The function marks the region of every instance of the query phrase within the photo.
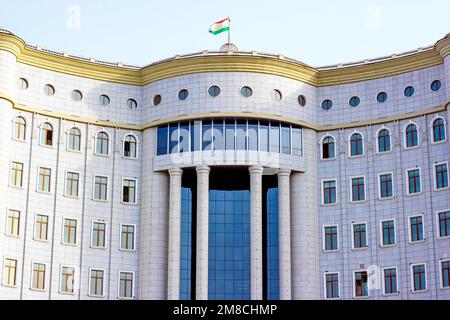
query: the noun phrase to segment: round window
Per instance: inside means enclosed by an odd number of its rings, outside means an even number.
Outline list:
[[[298,103],[299,101],[300,106],[304,107],[306,104],[306,100],[305,96],[301,95],[299,95],[298,99]]]
[[[415,91],[414,87],[410,86],[409,86],[405,89],[404,93],[405,97],[412,97],[414,95]]]
[[[72,100],[77,101],[77,102],[82,100],[83,96],[81,92],[82,91],[77,90],[73,90],[75,91],[72,91]]]
[[[22,78],[20,78],[18,82],[18,85],[20,89],[24,90],[28,89],[28,81],[26,79]]]
[[[380,92],[377,96],[377,100],[379,103],[383,103],[387,101],[388,97],[387,93],[385,92]]]
[[[48,84],[44,86],[44,90],[45,94],[49,96],[53,96],[55,93],[55,88],[51,85]]]
[[[181,101],[183,101],[187,99],[189,95],[189,91],[186,89],[181,90],[178,94],[178,99]]]
[[[353,107],[357,107],[360,103],[360,98],[356,96],[355,96],[351,98],[349,102],[350,106]]]
[[[282,94],[280,90],[274,89],[273,91],[272,89],[271,96],[274,101],[281,101],[282,99]]]
[[[134,109],[138,108],[137,107],[137,101],[133,99],[128,99],[127,102],[127,108],[131,110]]]
[[[431,90],[435,92],[439,91],[441,87],[441,82],[440,80],[436,80],[432,82],[431,86]]]
[[[100,105],[103,106],[108,106],[110,103],[110,98],[106,95],[102,95],[99,97]]]
[[[221,89],[217,86],[211,86],[208,90],[208,94],[212,97],[216,97],[220,95],[221,91]]]
[[[327,111],[331,109],[333,105],[332,101],[328,99],[323,101],[321,107],[322,105],[322,109]]]
[[[157,94],[159,95],[155,95],[153,99],[153,105],[156,106],[160,104],[162,100],[162,99],[161,95]]]
[[[246,86],[245,86],[241,88],[241,95],[244,97],[251,97],[253,95],[253,91],[250,87]]]

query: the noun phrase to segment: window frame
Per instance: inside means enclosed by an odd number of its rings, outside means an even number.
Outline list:
[[[15,189],[22,190],[24,190],[24,178],[26,177],[25,172],[25,163],[19,161],[13,160],[11,160],[10,163],[9,170],[8,183],[8,187]],[[16,186],[12,184],[11,183],[11,174],[13,169],[13,165],[14,163],[21,164],[22,166],[22,173],[21,186]]]
[[[138,180],[139,179],[135,178],[122,177],[121,190],[121,204],[129,206],[137,206],[138,202]],[[134,202],[124,202],[123,195],[124,188],[124,184],[125,180],[132,181],[136,182],[135,183],[135,197]]]
[[[105,220],[99,219],[93,219],[91,222],[91,226],[90,231],[91,229],[90,236],[90,241],[89,246],[91,249],[100,250],[108,250],[108,224]],[[103,224],[105,225],[104,236],[104,244],[106,244],[102,247],[93,245],[93,242],[92,242],[94,235],[94,228],[93,230],[94,223],[98,223]]]
[[[423,192],[422,173],[422,171],[420,167],[416,167],[414,168],[410,168],[405,170],[406,178],[406,195],[409,196],[417,196],[422,194]],[[416,171],[414,170],[419,170],[419,176],[420,188],[420,192],[413,193],[409,192],[411,191],[409,187],[409,172],[412,171]]]
[[[110,157],[111,155],[111,136],[109,132],[103,128],[102,128],[96,132],[94,136],[94,153],[96,156],[103,157]],[[98,153],[97,150],[97,144],[99,139],[98,136],[100,133],[104,133],[107,135],[108,139],[107,147],[108,151],[106,154]]]
[[[130,133],[124,135],[122,139],[121,138],[122,144],[122,158],[128,160],[139,160],[139,144],[140,144],[139,140],[135,134],[130,132]],[[134,157],[129,157],[125,156],[125,145],[127,137],[132,137],[135,139],[136,149],[136,156]]]
[[[61,244],[65,246],[76,247],[79,239],[78,240],[78,235],[79,227],[78,218],[73,217],[69,216],[64,216],[62,217],[61,234]],[[64,237],[65,223],[66,220],[72,220],[76,221],[75,238],[75,243],[69,243],[64,241]]]
[[[63,193],[64,197],[71,199],[80,199],[80,186],[82,185],[81,178],[81,173],[77,171],[71,170],[65,170],[64,181],[64,186],[63,184],[64,191]],[[68,195],[67,192],[67,183],[68,175],[69,173],[74,174],[78,174],[78,185],[77,196]]]
[[[121,223],[119,233],[120,231],[119,242],[119,250],[123,252],[135,252],[137,251],[136,247],[137,239],[137,226],[136,224],[128,223]],[[133,240],[133,249],[123,249],[122,246],[122,228],[123,226],[127,226],[134,227]]]
[[[34,212],[33,227],[33,241],[35,241],[43,243],[49,243],[49,239],[51,238],[50,231],[51,223],[51,219],[50,215]],[[40,216],[47,217],[46,235],[46,239],[40,239],[36,237],[37,227],[37,217]]]
[[[107,107],[111,105],[111,99],[108,95],[104,94],[100,94],[98,100],[99,98],[99,105],[102,107]],[[104,104],[102,103],[105,97],[106,99],[107,97],[108,103],[109,104]]]
[[[398,267],[396,266],[387,266],[381,268],[382,276],[382,296],[388,297],[393,296],[398,296],[400,295],[399,284],[399,280],[400,278],[398,272]],[[396,283],[397,291],[392,293],[386,293],[385,278],[385,273],[384,275],[385,270],[389,270],[390,269],[395,269],[396,277]]]
[[[243,85],[239,90],[239,95],[244,98],[249,98],[253,97],[253,96],[255,92],[251,86],[247,85]],[[250,92],[250,95],[244,95],[242,89],[243,91],[244,87],[247,92]],[[248,89],[250,90],[247,90]]]
[[[350,187],[350,202],[353,204],[358,204],[363,203],[367,201],[367,196],[368,192],[367,188],[366,177],[365,175],[361,175],[359,176],[355,176],[349,177]],[[353,198],[353,185],[352,180],[355,179],[360,179],[358,178],[363,178],[364,184],[364,200],[360,200],[354,201]]]
[[[434,145],[442,144],[447,142],[447,123],[446,119],[443,116],[437,115],[431,120],[430,126],[429,124],[431,139],[431,144]],[[445,139],[444,139],[440,141],[435,141],[434,130],[434,124],[437,120],[441,120],[439,119],[443,120],[443,124],[444,128]]]
[[[426,241],[426,237],[425,218],[424,214],[420,213],[422,214],[417,214],[409,216],[408,217],[408,233],[409,243],[412,244],[418,244],[422,243]],[[421,240],[414,241],[413,242],[412,237],[411,226],[412,228],[411,219],[413,218],[417,218],[420,217],[422,218],[422,229],[423,239]]]
[[[367,221],[361,221],[359,222],[352,222],[351,224],[352,250],[355,251],[359,251],[368,250],[369,248],[369,238],[368,234],[369,232],[368,225]],[[366,245],[365,247],[361,247],[357,248],[355,245],[355,239],[354,226],[356,226],[357,225],[365,225],[366,229],[365,230],[365,234],[366,240],[365,238]]]
[[[12,122],[11,134],[12,140],[18,142],[22,143],[26,143],[27,141],[28,122],[24,115],[20,114],[18,114],[13,117]],[[17,118],[21,118],[24,122],[24,140],[18,139],[14,136],[14,133],[16,121]]]
[[[81,102],[83,100],[84,96],[81,90],[77,89],[73,89],[71,93],[71,97],[73,102]],[[76,95],[77,99],[79,95],[80,99],[79,100],[75,99],[74,95],[76,94],[77,96]]]
[[[419,126],[416,122],[410,121],[409,122],[405,124],[402,131],[404,144],[403,150],[411,150],[419,148],[421,146],[420,131]],[[407,135],[407,129],[410,125],[414,125],[416,126],[417,134],[417,145],[415,146],[408,147],[407,142],[408,142]]]
[[[55,136],[56,134],[54,125],[50,122],[48,121],[43,121],[39,126],[39,133],[38,142],[39,146],[51,149],[55,148],[55,144],[57,144],[57,141],[55,141]],[[43,127],[46,123],[47,124],[51,127],[52,135],[52,144],[50,145],[45,144],[42,140],[43,136]]]
[[[324,161],[329,161],[337,159],[336,155],[337,153],[337,142],[336,138],[332,135],[327,133],[327,134],[322,137],[320,141],[320,152],[321,160]],[[324,158],[323,151],[324,144],[324,140],[328,138],[332,138],[334,141],[334,157],[326,158]]]
[[[440,284],[439,286],[441,290],[450,290],[450,284],[449,282],[449,286],[445,287],[444,288],[443,281],[444,283],[443,274],[443,270],[442,266],[444,262],[449,262],[450,264],[450,258],[446,258],[444,259],[440,259],[439,262],[439,278]]]
[[[440,210],[436,211],[436,222],[437,228],[436,226],[437,238],[439,240],[445,240],[450,239],[450,234],[447,236],[441,236],[440,231],[440,222],[439,215],[442,213],[446,213],[450,212],[450,209],[446,209],[448,210]]]
[[[368,299],[370,298],[369,279],[369,273],[367,269],[357,269],[359,270],[354,270],[352,273],[353,285],[352,283],[353,291],[353,299]],[[357,296],[356,293],[356,273],[363,273],[361,272],[365,272],[367,276],[367,296]]]
[[[131,300],[135,299],[136,295],[135,290],[135,272],[133,271],[129,271],[119,270],[118,273],[117,292],[117,299],[120,300]],[[132,288],[132,293],[131,297],[120,297],[120,294],[121,274],[124,273],[132,274],[132,283],[131,290]]]
[[[353,159],[362,158],[364,157],[366,152],[365,140],[364,134],[359,131],[356,130],[349,134],[348,139],[348,158]],[[359,155],[352,155],[352,138],[354,134],[358,134],[361,135],[362,149],[362,153]]]
[[[222,94],[222,89],[219,85],[213,84],[209,86],[208,87],[206,91],[207,95],[211,98],[216,98],[221,96]],[[212,95],[210,94],[210,90],[214,88],[218,88],[219,90],[219,94],[217,95]]]
[[[6,287],[7,288],[18,288],[19,274],[19,259],[14,257],[8,256],[3,256],[2,268],[2,272],[1,276],[2,276],[1,282],[2,286]],[[16,261],[15,276],[15,283],[14,285],[10,285],[5,283],[5,276],[6,268],[5,266],[6,260],[12,260]]]
[[[151,99],[152,105],[154,107],[159,106],[162,102],[162,95],[160,94],[154,94],[152,97],[152,101]],[[156,97],[158,97],[158,95],[160,100],[159,103],[156,104],[155,101]]]
[[[449,165],[448,161],[443,161],[445,162],[439,162],[433,163],[433,180],[434,186],[433,188],[436,192],[448,190],[450,187],[450,182]],[[446,165],[447,167],[447,186],[442,188],[438,188],[437,183],[437,169],[436,167],[442,165]]]
[[[338,197],[339,193],[338,188],[338,179],[336,178],[332,178],[328,179],[321,179],[321,205],[325,207],[334,206],[335,206],[339,204]],[[336,201],[333,203],[328,203],[330,204],[325,203],[325,192],[324,183],[326,182],[330,182],[333,181],[335,182],[336,195],[335,196]]]
[[[381,126],[376,132],[376,138],[375,136],[376,144],[376,154],[378,155],[382,155],[392,153],[393,151],[392,131],[388,128],[384,126]],[[386,130],[389,132],[390,142],[390,147],[389,151],[379,151],[380,144],[379,143],[379,136],[381,132],[381,131]]]
[[[327,225],[323,225],[322,228],[322,243],[323,241],[322,249],[323,253],[334,253],[339,252],[340,248],[339,243],[339,225],[335,224],[329,224]],[[332,249],[330,250],[326,249],[326,228],[330,228],[332,227],[336,227],[336,249]]]
[[[82,132],[80,128],[76,126],[72,126],[68,128],[69,129],[65,132],[66,136],[66,151],[68,152],[77,153],[81,153],[82,151]],[[74,149],[70,149],[69,146],[70,145],[69,142],[72,136],[71,134],[71,130],[72,130],[74,129],[78,130],[79,134],[79,150]]]
[[[377,178],[378,176],[377,182],[378,180],[378,200],[382,201],[394,199],[395,197],[394,178],[394,174],[391,170],[390,172],[386,172],[378,173]],[[381,176],[385,176],[383,175],[391,175],[392,189],[392,196],[388,197],[382,197],[381,177]]]
[[[106,270],[102,268],[91,267],[89,268],[88,287],[88,296],[94,298],[104,298],[106,297],[105,292],[105,286]],[[103,272],[102,289],[102,295],[97,295],[92,293],[91,290],[91,275],[92,271],[101,271]]]
[[[59,280],[58,293],[62,295],[75,296],[77,291],[76,283],[77,284],[76,278],[77,268],[73,266],[65,265],[61,264],[60,266],[59,275]],[[73,269],[73,291],[72,293],[68,292],[64,292],[62,289],[62,269],[65,268],[69,268]]]
[[[396,218],[385,218],[387,219],[382,219],[379,221],[380,231],[380,248],[391,248],[397,246],[398,242],[397,236],[398,237]],[[391,244],[384,245],[384,234],[383,223],[385,222],[389,222],[391,221],[393,222],[394,238],[394,242],[395,243]]]
[[[177,94],[177,100],[180,102],[184,102],[188,99],[190,95],[190,91],[188,89],[184,88],[182,89],[180,89]],[[182,100],[180,95],[182,92],[186,92],[187,94]]]
[[[325,271],[323,275],[323,283],[324,285],[323,290],[324,300],[342,300],[341,287],[341,281],[340,272],[338,271],[334,272],[330,271]],[[327,275],[337,275],[338,281],[338,293],[339,293],[338,297],[332,298],[327,298]]]
[[[138,106],[138,101],[134,98],[128,98],[125,104],[127,108],[127,110],[132,111],[133,111],[137,110],[139,105]]]
[[[53,169],[46,165],[42,165],[38,164],[37,167],[37,171],[36,188],[36,192],[40,194],[47,195],[51,195],[53,187],[52,178]],[[49,191],[41,191],[39,188],[40,173],[40,169],[45,169],[50,170],[49,183]]]
[[[411,284],[410,291],[411,293],[416,294],[424,293],[428,291],[428,285],[427,268],[426,263],[411,263],[410,266],[410,282],[411,280],[410,286]],[[416,266],[420,266],[423,265],[424,267],[424,273],[425,279],[424,277],[425,283],[425,289],[419,290],[415,290],[414,287],[414,272],[413,268]]]
[[[31,291],[40,292],[47,292],[48,288],[47,281],[48,283],[48,264],[41,261],[33,260],[31,262],[31,267],[30,274],[31,272],[30,279],[30,289]],[[33,279],[34,267],[33,269],[34,264],[39,264],[44,265],[45,269],[44,270],[44,277],[43,284],[44,288],[42,289],[37,288],[33,288]]]
[[[15,238],[17,239],[21,238],[22,224],[23,217],[22,216],[22,211],[8,207],[6,209],[6,219],[4,229],[4,233],[5,237],[11,238]],[[10,235],[8,232],[8,220],[10,211],[17,212],[19,213],[18,231],[18,235]]]
[[[95,174],[94,173],[93,179],[92,198],[93,201],[98,202],[105,203],[109,202],[110,196],[110,186],[109,188],[110,177],[109,175]],[[104,178],[106,178],[107,179],[106,184],[106,192],[105,194],[106,198],[105,200],[101,199],[96,199],[96,179],[97,177]]]

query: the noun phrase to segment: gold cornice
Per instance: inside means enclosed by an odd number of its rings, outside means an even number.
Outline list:
[[[134,69],[91,62],[37,50],[26,46],[23,40],[12,34],[0,33],[0,50],[8,51],[15,55],[18,62],[32,66],[66,74],[97,80],[130,85],[141,86],[173,77],[198,73],[217,72],[249,72],[281,76],[303,82],[318,87],[329,86],[370,80],[397,75],[443,64],[443,57],[450,53],[450,41],[448,37],[441,40],[437,43],[434,50],[426,50],[408,55],[379,62],[373,62],[355,66],[340,67],[329,70],[319,70],[286,59],[257,55],[211,55],[187,57],[169,60],[140,69]]]

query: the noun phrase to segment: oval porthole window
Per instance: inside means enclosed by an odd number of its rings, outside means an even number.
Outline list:
[[[20,89],[24,90],[28,89],[28,87],[29,85],[27,80],[23,78],[20,78],[18,82],[18,85]]]
[[[349,105],[352,107],[357,107],[360,103],[360,98],[356,96],[352,97],[349,101]]]
[[[306,97],[302,95],[299,95],[298,100],[298,101],[300,105],[300,106],[304,107],[306,104]]]
[[[127,108],[131,110],[136,109],[137,107],[137,101],[133,99],[128,99],[127,102]]]
[[[441,85],[442,85],[440,80],[436,80],[432,82],[431,86],[431,90],[435,92],[439,91],[441,87]]]
[[[55,93],[55,89],[52,85],[48,84],[44,86],[44,90],[45,94],[49,96],[53,96]]]
[[[414,95],[415,91],[414,87],[410,86],[408,86],[407,88],[406,86],[404,93],[405,97],[412,97]]]
[[[385,92],[380,92],[377,96],[377,100],[379,103],[383,103],[387,101],[388,97],[387,93]]]
[[[183,101],[187,99],[189,95],[189,91],[187,89],[183,89],[179,91],[178,95],[178,99],[181,101]]]
[[[211,86],[208,90],[208,94],[212,97],[216,97],[220,95],[221,91],[220,87],[216,86]]]
[[[274,89],[273,91],[272,89],[271,95],[272,99],[277,102],[282,100],[282,94],[280,90],[276,89]]]
[[[161,95],[157,94],[159,95],[155,95],[153,99],[153,105],[156,106],[160,104],[162,100],[162,99]]]
[[[106,106],[110,105],[110,98],[106,95],[102,95],[99,97],[100,105],[102,106]]]
[[[250,87],[246,86],[245,86],[241,88],[241,95],[244,97],[251,97],[253,95],[253,91]]]
[[[82,95],[81,91],[77,90],[73,90],[75,91],[72,91],[72,100],[75,101],[79,102],[80,101],[83,99],[83,95]]]
[[[323,101],[321,106],[323,110],[327,111],[331,109],[333,105],[332,101],[328,99],[327,99]]]

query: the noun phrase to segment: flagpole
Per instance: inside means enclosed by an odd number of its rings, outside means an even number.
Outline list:
[[[231,21],[230,17],[228,17],[229,21],[229,25],[228,36],[228,44],[230,47],[231,41]]]

